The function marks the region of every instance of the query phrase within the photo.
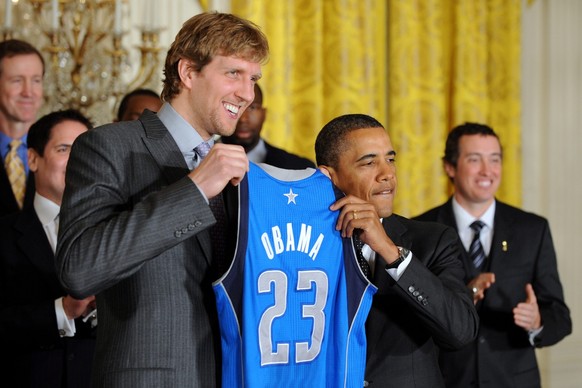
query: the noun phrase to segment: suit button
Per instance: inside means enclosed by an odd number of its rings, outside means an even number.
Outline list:
[[[417,298],[418,301],[423,301],[424,299],[422,295],[418,295]]]
[[[195,228],[194,224],[189,224],[188,226],[188,230],[191,231],[195,229]]]
[[[423,299],[421,303],[422,303],[423,307],[424,306],[428,305],[428,301],[425,299]]]
[[[411,293],[413,293],[415,290],[414,286],[409,286],[408,291]]]
[[[182,231],[183,234],[186,234],[188,232],[188,228],[183,228]]]
[[[174,234],[176,238],[180,238],[182,234],[183,233],[179,230],[176,230]]]
[[[202,223],[201,221],[197,221],[194,223],[194,227],[199,227],[203,224]]]
[[[416,297],[419,296],[420,292],[419,291],[415,291],[411,294],[414,294],[412,295]]]

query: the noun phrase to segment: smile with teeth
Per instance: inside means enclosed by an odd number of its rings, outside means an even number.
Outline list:
[[[240,106],[238,106],[228,103],[224,103],[224,107],[231,113],[237,115],[240,109]]]
[[[391,189],[385,189],[375,193],[377,195],[387,195],[392,194],[393,190]]]

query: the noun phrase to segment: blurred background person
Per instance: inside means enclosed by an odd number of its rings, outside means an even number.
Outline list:
[[[459,388],[474,387],[540,387],[541,381],[534,348],[556,344],[573,331],[569,309],[564,301],[563,290],[557,268],[556,255],[548,221],[544,218],[521,210],[497,200],[495,196],[501,182],[503,154],[498,136],[489,126],[475,123],[465,123],[454,128],[448,135],[443,159],[445,172],[454,186],[454,192],[448,201],[417,217],[421,221],[434,221],[454,227],[459,235],[465,275],[465,283],[472,293],[480,319],[479,335],[471,344],[458,351],[441,350],[440,363],[447,387]]]
[[[233,135],[221,138],[223,143],[230,144],[235,144],[243,146],[248,158],[255,163],[266,163],[280,168],[295,169],[314,168],[315,164],[308,159],[288,152],[282,149],[273,146],[268,143],[260,136],[263,125],[266,118],[267,109],[263,105],[263,96],[262,91],[258,84],[255,84],[254,91],[255,97],[252,103],[243,114],[237,124],[236,129]]]
[[[59,211],[65,185],[65,172],[71,146],[77,136],[91,128],[90,121],[77,111],[66,110],[51,113],[38,120],[30,129],[28,137],[28,161],[35,180],[36,191],[32,206],[27,206],[20,212],[5,217],[0,220],[0,328],[0,340],[3,357],[1,377],[2,385],[8,387],[88,387],[95,343],[95,331],[90,322],[83,322],[83,316],[94,308],[94,296],[79,301],[66,294],[56,277],[54,253],[56,245]]]
[[[120,102],[116,119],[113,121],[126,121],[138,119],[142,112],[146,109],[157,113],[161,107],[163,103],[159,95],[154,90],[139,88],[141,89],[136,89],[125,95]]]
[[[34,196],[34,183],[32,178],[29,179],[29,170],[27,160],[27,133],[32,123],[36,120],[38,112],[43,102],[43,92],[44,60],[39,51],[29,43],[13,39],[0,42],[0,154],[3,162],[0,167],[0,216],[9,214],[20,210],[25,203],[31,203]]]

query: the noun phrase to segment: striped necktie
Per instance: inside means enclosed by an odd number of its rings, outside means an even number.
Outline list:
[[[469,249],[469,255],[474,264],[475,268],[480,269],[485,261],[485,253],[482,245],[480,239],[480,232],[485,225],[482,221],[476,219],[470,226],[474,232],[474,236]]]
[[[5,160],[5,168],[9,181],[10,181],[15,198],[20,208],[22,208],[25,194],[26,178],[24,164],[17,151],[22,143],[19,139],[11,140],[10,146],[10,150],[7,154]]]

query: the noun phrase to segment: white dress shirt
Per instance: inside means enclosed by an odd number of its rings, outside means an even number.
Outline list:
[[[247,153],[247,156],[249,160],[255,163],[264,163],[266,159],[267,153],[267,151],[264,140],[260,137],[259,141],[255,147]]]
[[[56,249],[59,220],[60,206],[37,193],[35,195],[33,203],[34,209],[41,223],[54,254]],[[63,296],[55,300],[55,309],[57,324],[61,337],[73,337],[76,331],[74,319],[68,319],[65,313],[63,305]]]

